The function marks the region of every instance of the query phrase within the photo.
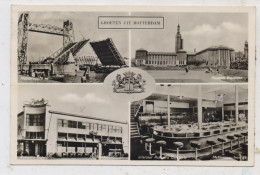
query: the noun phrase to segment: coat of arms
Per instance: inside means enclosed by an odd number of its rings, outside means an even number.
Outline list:
[[[140,93],[144,92],[145,88],[144,89],[145,82],[146,81],[142,79],[142,75],[141,74],[137,74],[136,78],[135,75],[135,73],[133,72],[128,71],[128,72],[123,73],[124,77],[122,78],[121,74],[117,74],[116,79],[117,80],[114,80],[112,85],[114,86],[114,92],[119,93]]]

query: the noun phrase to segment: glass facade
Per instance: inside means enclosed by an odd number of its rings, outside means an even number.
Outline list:
[[[27,114],[26,117],[26,125],[29,126],[45,126],[45,113],[41,114]]]
[[[44,132],[26,132],[26,139],[44,139],[45,136]]]
[[[58,127],[63,127],[74,128],[83,129],[99,131],[103,131],[113,133],[122,133],[122,127],[118,126],[107,125],[103,124],[93,123],[77,121],[67,120],[62,119],[58,119]]]

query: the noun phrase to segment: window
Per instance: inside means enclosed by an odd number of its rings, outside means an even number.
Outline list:
[[[61,139],[67,139],[67,133],[58,133],[58,138]]]
[[[58,126],[61,127],[68,127],[68,125],[67,120],[58,119]]]
[[[103,131],[107,131],[107,126],[106,125],[102,125],[102,129]]]
[[[78,123],[78,128],[81,129],[86,129],[85,123],[79,122]]]
[[[112,133],[113,131],[112,132],[112,127],[113,126],[109,125],[108,132]]]
[[[44,139],[44,132],[38,132],[37,135],[37,139]]]
[[[89,126],[90,131],[91,130],[94,130],[94,123],[89,123],[90,128]]]
[[[114,126],[114,130],[117,134],[118,130],[118,127],[116,126]]]
[[[70,121],[69,119],[68,123],[68,127],[71,128],[77,128],[77,122],[75,121]]]
[[[44,132],[26,132],[26,139],[44,139]]]
[[[26,117],[26,122],[27,126],[44,126],[45,122],[45,112],[44,114],[36,115],[27,114]]]
[[[90,127],[90,123],[86,122],[85,125],[86,129],[88,129],[89,131]]]
[[[68,127],[68,121],[67,120],[63,120],[62,127]]]
[[[59,119],[58,120],[58,127],[62,127],[62,124],[63,120]]]
[[[98,130],[98,124],[95,123],[94,126],[94,130]]]
[[[102,125],[100,124],[98,124],[98,130],[101,131],[102,131]]]
[[[68,133],[68,138],[74,140],[76,140],[76,134]]]
[[[112,126],[113,133],[116,133],[116,126]]]

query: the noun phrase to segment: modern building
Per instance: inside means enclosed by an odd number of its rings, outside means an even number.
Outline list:
[[[210,66],[222,66],[228,68],[230,67],[230,64],[231,60],[235,59],[235,56],[234,49],[221,45],[217,46],[213,46],[205,49],[198,52],[197,53],[195,48],[193,52],[186,52],[184,49],[184,41],[181,35],[180,30],[180,25],[178,24],[177,28],[177,32],[175,38],[175,52],[150,52],[144,49],[142,49],[136,50],[135,62],[136,66],[172,66],[191,65],[202,64]]]
[[[196,49],[194,49],[194,52],[187,52],[187,63],[188,65],[192,65],[192,64],[196,63]]]
[[[230,64],[231,60],[235,59],[235,54],[234,49],[221,45],[217,46],[213,46],[205,49],[201,51],[196,54],[196,61],[203,63],[204,63],[209,66],[222,66],[228,68],[230,67]]]
[[[84,156],[100,158],[102,156],[122,156],[128,154],[128,127],[127,123],[106,119],[74,114],[51,110],[46,100],[42,99],[43,100],[34,100],[24,104],[22,112],[18,114],[17,156],[50,156],[65,157]]]

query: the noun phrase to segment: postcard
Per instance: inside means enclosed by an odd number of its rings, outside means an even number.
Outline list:
[[[12,5],[11,34],[11,164],[63,164],[86,165],[183,165],[206,166],[254,166],[254,122],[255,46],[255,7],[207,7],[131,6],[21,5]]]

